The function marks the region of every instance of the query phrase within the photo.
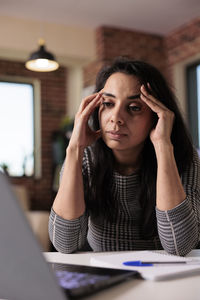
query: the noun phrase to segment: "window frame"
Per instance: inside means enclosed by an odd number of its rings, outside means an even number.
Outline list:
[[[41,85],[39,80],[34,78],[29,78],[21,76],[8,76],[0,75],[0,82],[16,83],[27,84],[31,84],[33,87],[33,110],[34,118],[33,116],[34,123],[34,127],[33,125],[34,131],[34,172],[33,177],[36,179],[40,179],[42,175],[41,160]],[[20,175],[19,178],[21,177]]]
[[[199,107],[200,103],[198,103],[198,98],[197,77],[197,67],[200,66],[200,60],[196,60],[196,61],[186,67],[186,81],[187,95],[187,99],[188,119],[189,127],[193,141],[194,144],[196,148],[200,148],[200,134],[199,121],[200,117],[199,112]]]
[[[181,111],[182,115],[187,126],[190,133],[188,110],[187,88],[186,71],[187,67],[192,66],[190,65],[197,64],[199,60],[200,62],[200,54],[198,51],[197,53],[182,60],[174,63],[171,67],[171,72],[172,84],[174,92],[178,101],[179,107]]]

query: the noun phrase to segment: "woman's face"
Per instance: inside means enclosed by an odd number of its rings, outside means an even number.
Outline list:
[[[141,85],[136,77],[117,72],[113,74],[108,78],[102,91],[103,95],[103,100],[99,110],[99,121],[103,139],[107,146],[113,150],[113,152],[118,151],[132,151],[137,150],[137,152],[142,150],[144,142],[149,134],[153,124],[153,113],[149,107],[140,99],[140,87]]]

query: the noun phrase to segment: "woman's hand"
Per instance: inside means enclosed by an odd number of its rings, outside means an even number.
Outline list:
[[[83,149],[97,140],[100,136],[101,135],[100,130],[96,131],[97,132],[92,131],[90,127],[88,126],[88,122],[89,118],[97,106],[98,107],[100,104],[102,95],[100,94],[102,93],[95,93],[83,99],[80,105],[78,112],[76,113],[73,131],[72,134],[69,145],[71,147],[78,147]]]
[[[83,152],[84,148],[94,142],[100,135],[100,131],[95,132],[90,129],[88,125],[88,120],[95,108],[99,106],[101,101],[102,93],[97,93],[87,97],[83,99],[78,110],[75,117],[74,126],[71,138],[68,146],[61,180],[58,192],[54,201],[53,208],[56,213],[63,218],[67,220],[72,220],[78,218],[83,215],[85,211],[84,188],[82,170],[82,162]]]
[[[157,123],[150,133],[150,138],[154,146],[155,151],[157,160],[157,170],[156,193],[156,205],[159,210],[164,211],[170,210],[174,208],[181,203],[186,199],[186,194],[183,187],[181,179],[179,174],[174,155],[173,148],[171,141],[171,134],[173,126],[174,118],[174,113],[167,108],[163,104],[150,94],[149,94],[142,84],[141,91],[141,100],[143,100],[158,117]]]
[[[156,126],[151,130],[150,134],[150,138],[154,146],[161,142],[171,144],[171,134],[173,126],[174,118],[174,113],[167,108],[163,104],[150,94],[147,91],[144,86],[143,84],[141,87],[141,98],[150,108],[153,112],[157,114],[158,118],[158,120]]]

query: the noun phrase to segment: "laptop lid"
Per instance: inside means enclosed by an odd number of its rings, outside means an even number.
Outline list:
[[[19,300],[63,300],[67,298],[59,287],[55,278],[44,258],[40,247],[33,234],[24,214],[19,206],[19,204],[11,188],[8,180],[4,174],[0,172],[0,298],[12,300],[12,299]]]
[[[80,298],[83,296],[89,295],[115,284],[119,283],[129,278],[137,277],[138,272],[134,271],[120,270],[101,268],[89,266],[62,264],[55,264],[47,263],[43,257],[42,250],[31,229],[15,195],[6,176],[0,172],[0,299],[17,300],[61,300],[75,298]]]

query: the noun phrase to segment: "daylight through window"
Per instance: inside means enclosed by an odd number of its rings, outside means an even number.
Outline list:
[[[8,172],[9,176],[30,176],[34,175],[34,92],[33,85],[28,83],[20,83],[0,81],[0,145],[1,143],[0,152],[0,164],[1,168]]]

